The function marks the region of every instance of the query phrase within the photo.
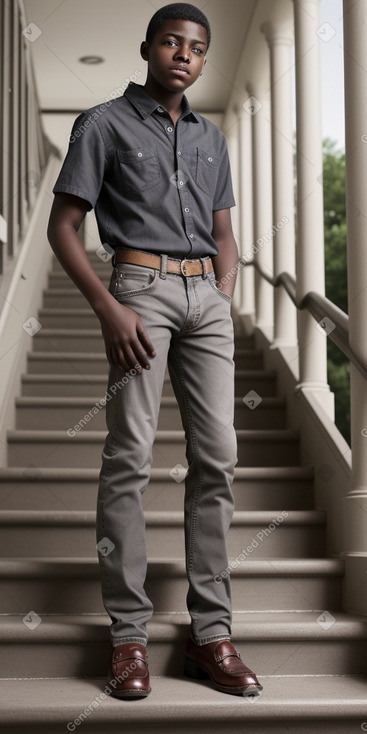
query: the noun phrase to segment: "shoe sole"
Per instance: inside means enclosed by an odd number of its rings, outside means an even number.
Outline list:
[[[215,689],[221,692],[229,693],[235,695],[240,695],[244,697],[259,697],[263,688],[261,685],[258,686],[254,684],[245,687],[227,687],[217,683],[206,668],[186,657],[184,667],[184,674],[189,677],[195,679],[210,679]]]
[[[139,691],[132,689],[133,690],[120,691],[122,692],[116,691],[111,691],[110,695],[113,697],[121,699],[140,698],[144,698],[148,696],[151,692],[151,689],[144,691]]]

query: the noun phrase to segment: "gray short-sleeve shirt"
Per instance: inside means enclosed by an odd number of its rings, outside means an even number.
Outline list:
[[[86,200],[95,210],[101,241],[114,249],[119,247],[169,255],[176,258],[213,256],[219,253],[212,235],[213,211],[234,206],[229,160],[225,136],[214,124],[191,110],[187,98],[183,96],[183,111],[175,126],[166,110],[148,95],[142,86],[130,83],[123,96],[96,106],[84,112],[75,120],[70,138],[69,148],[53,191],[73,194]]]

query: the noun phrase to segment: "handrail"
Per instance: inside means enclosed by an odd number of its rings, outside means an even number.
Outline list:
[[[330,318],[335,328],[327,334],[343,353],[356,367],[365,379],[367,379],[367,365],[363,364],[349,344],[349,318],[347,314],[326,297],[314,291],[310,291],[301,299],[297,299],[296,294],[296,279],[288,273],[284,272],[275,277],[269,276],[260,266],[256,261],[246,261],[241,258],[239,262],[243,266],[253,266],[260,275],[263,278],[271,285],[276,288],[282,285],[298,310],[302,310],[306,308],[316,321],[319,323],[326,317]]]

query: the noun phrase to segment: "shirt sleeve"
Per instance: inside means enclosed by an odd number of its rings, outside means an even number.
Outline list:
[[[235,201],[233,192],[229,156],[225,137],[222,134],[222,145],[221,160],[215,193],[213,201],[213,211],[228,208],[235,206]]]
[[[91,207],[95,207],[103,182],[106,158],[103,138],[99,127],[93,115],[83,112],[74,122],[70,137],[68,151],[53,189],[53,193],[69,193],[80,197],[88,201]]]

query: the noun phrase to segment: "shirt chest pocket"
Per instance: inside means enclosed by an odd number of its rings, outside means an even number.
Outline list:
[[[117,150],[118,159],[122,175],[123,186],[126,193],[137,192],[143,192],[156,186],[160,180],[160,167],[157,155],[154,148],[144,148],[143,147],[125,151]]]
[[[212,153],[203,151],[201,148],[197,148],[196,159],[196,172],[195,179],[198,186],[208,195],[212,197],[214,196],[216,189],[219,171],[220,162],[220,158]]]

